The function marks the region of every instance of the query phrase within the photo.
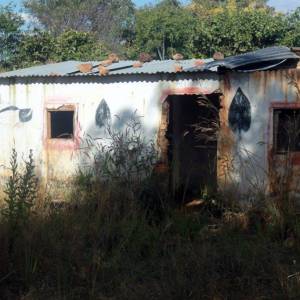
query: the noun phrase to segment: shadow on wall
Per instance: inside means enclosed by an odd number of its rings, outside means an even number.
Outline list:
[[[78,161],[80,170],[89,171],[95,160],[96,155],[97,157],[97,151],[103,151],[103,147],[108,146],[112,141],[112,136],[114,136],[116,132],[123,132],[124,136],[132,134],[132,126],[136,126],[137,129],[142,135],[148,132],[144,125],[142,120],[143,116],[140,116],[138,111],[136,110],[126,108],[116,113],[113,117],[110,108],[105,99],[102,99],[99,104],[95,112],[95,116],[93,121],[84,133],[81,139],[80,151]]]

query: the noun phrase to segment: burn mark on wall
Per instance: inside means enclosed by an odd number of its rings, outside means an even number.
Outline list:
[[[241,131],[247,132],[249,129],[251,125],[251,105],[248,99],[240,88],[239,87],[233,99],[229,109],[229,124],[231,129],[235,132],[241,133]]]
[[[20,122],[25,123],[25,122],[29,122],[32,118],[33,110],[29,108],[21,109],[15,106],[8,106],[1,110],[0,109],[0,113],[2,113],[8,111],[19,111],[19,118]]]
[[[110,109],[108,105],[104,99],[102,99],[96,111],[95,120],[96,124],[100,129],[109,125],[111,121],[111,116]]]

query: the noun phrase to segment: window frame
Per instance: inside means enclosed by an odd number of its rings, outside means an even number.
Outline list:
[[[273,150],[272,152],[276,155],[284,155],[288,153],[299,156],[300,158],[300,150],[298,151],[294,151],[290,150],[284,151],[277,150],[277,139],[278,127],[275,127],[275,121],[276,123],[275,116],[275,111],[282,110],[299,110],[299,114],[300,112],[300,103],[292,102],[293,103],[283,102],[272,102],[271,105],[270,109],[271,117],[272,122],[270,124],[270,128],[272,132],[272,146]],[[277,123],[278,125],[278,121],[277,119]]]
[[[75,117],[76,111],[75,106],[63,106],[65,107],[54,109],[56,108],[48,108],[46,109],[47,117],[47,140],[51,141],[55,140],[62,141],[74,141],[75,137]],[[52,136],[51,115],[52,112],[73,112],[73,118],[72,123],[73,121],[72,127],[73,125],[73,130],[72,137],[68,138],[64,137],[59,138],[57,137],[53,138]]]

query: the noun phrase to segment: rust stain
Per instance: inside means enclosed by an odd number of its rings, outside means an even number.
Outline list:
[[[199,87],[186,87],[182,88],[171,88],[163,90],[161,95],[160,100],[162,103],[166,100],[168,96],[175,95],[205,95],[213,93],[214,91],[205,88]]]
[[[65,168],[72,159],[74,153],[77,153],[80,148],[81,142],[81,127],[78,118],[78,104],[62,104],[56,103],[55,106],[58,109],[53,109],[53,103],[49,104],[45,104],[44,109],[44,113],[45,115],[44,120],[47,120],[48,116],[48,111],[55,110],[70,110],[74,111],[74,135],[72,139],[50,139],[48,135],[48,129],[49,125],[47,121],[44,122],[43,151],[44,163],[43,167],[43,171],[46,183],[49,180],[53,181],[54,175],[52,175],[60,170],[61,175],[65,180]]]
[[[107,68],[101,65],[100,64],[98,68],[99,70],[99,74],[100,76],[104,76],[108,75],[109,71]]]
[[[143,63],[139,61],[138,62],[134,62],[132,66],[134,67],[132,68],[141,68],[143,65]]]
[[[79,71],[82,73],[88,73],[92,71],[93,67],[94,66],[90,63],[82,63],[84,64],[80,64],[78,67]]]
[[[181,65],[177,64],[175,64],[174,67],[174,71],[177,72],[182,72],[183,71],[183,67]]]
[[[56,96],[45,97],[45,104],[48,105],[63,105],[70,104],[75,100],[71,97],[69,97],[58,95],[54,95]]]
[[[108,55],[108,61],[109,59],[112,63],[116,63],[119,62],[119,58],[117,54],[113,53],[112,53]]]
[[[199,59],[194,62],[194,66],[201,66],[205,64],[205,61],[200,59]]]
[[[272,102],[270,105],[271,113],[273,113],[273,110],[271,109],[281,109],[279,108],[285,109],[283,108],[290,109],[300,109],[300,103],[298,102]]]
[[[209,94],[213,92],[213,91],[200,87],[185,87],[183,88],[171,88],[163,90],[160,99],[161,104],[162,102],[161,111],[161,118],[158,131],[157,142],[158,147],[160,150],[160,160],[159,165],[157,169],[165,172],[168,168],[168,150],[169,142],[166,135],[168,129],[169,119],[169,104],[167,100],[168,96],[177,95],[198,95]]]
[[[99,64],[101,65],[105,67],[106,67],[112,64],[114,62],[112,60],[108,59],[103,61]]]
[[[167,130],[168,130],[169,120],[169,110],[170,106],[168,101],[164,101],[162,104],[161,113],[161,118],[159,127],[158,132],[157,143],[158,147],[160,150],[160,161],[157,166],[157,171],[159,171],[159,173],[168,171],[168,153],[169,141],[166,136]]]
[[[276,195],[280,193],[283,185],[286,192],[296,192],[299,188],[297,183],[299,178],[300,154],[299,152],[292,152],[284,154],[279,154],[275,152],[273,142],[273,131],[274,121],[273,119],[274,109],[300,109],[300,103],[297,97],[293,100],[296,102],[288,102],[289,85],[288,78],[296,76],[297,81],[297,70],[288,70],[286,73],[280,72],[280,79],[282,83],[282,88],[285,95],[285,101],[274,101],[270,103],[269,107],[267,152],[268,172],[269,186],[269,190],[272,194]]]
[[[220,126],[218,140],[218,151],[217,174],[218,178],[219,186],[224,186],[228,183],[229,179],[233,166],[233,150],[236,143],[234,135],[228,124],[228,107],[229,109],[231,98],[230,100],[231,88],[230,75],[225,74],[223,78],[222,85],[223,94],[220,98],[220,108],[219,112]]]

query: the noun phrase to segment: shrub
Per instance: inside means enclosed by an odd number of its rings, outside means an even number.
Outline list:
[[[15,149],[13,149],[10,161],[10,165],[11,175],[8,180],[4,191],[7,197],[3,200],[6,202],[6,207],[3,208],[2,213],[5,218],[7,218],[10,223],[15,226],[18,223],[24,223],[28,218],[31,209],[37,196],[37,179],[34,172],[35,168],[32,151],[31,149],[27,160],[24,161],[25,166],[23,170],[20,170],[18,163],[18,157],[17,153]]]

